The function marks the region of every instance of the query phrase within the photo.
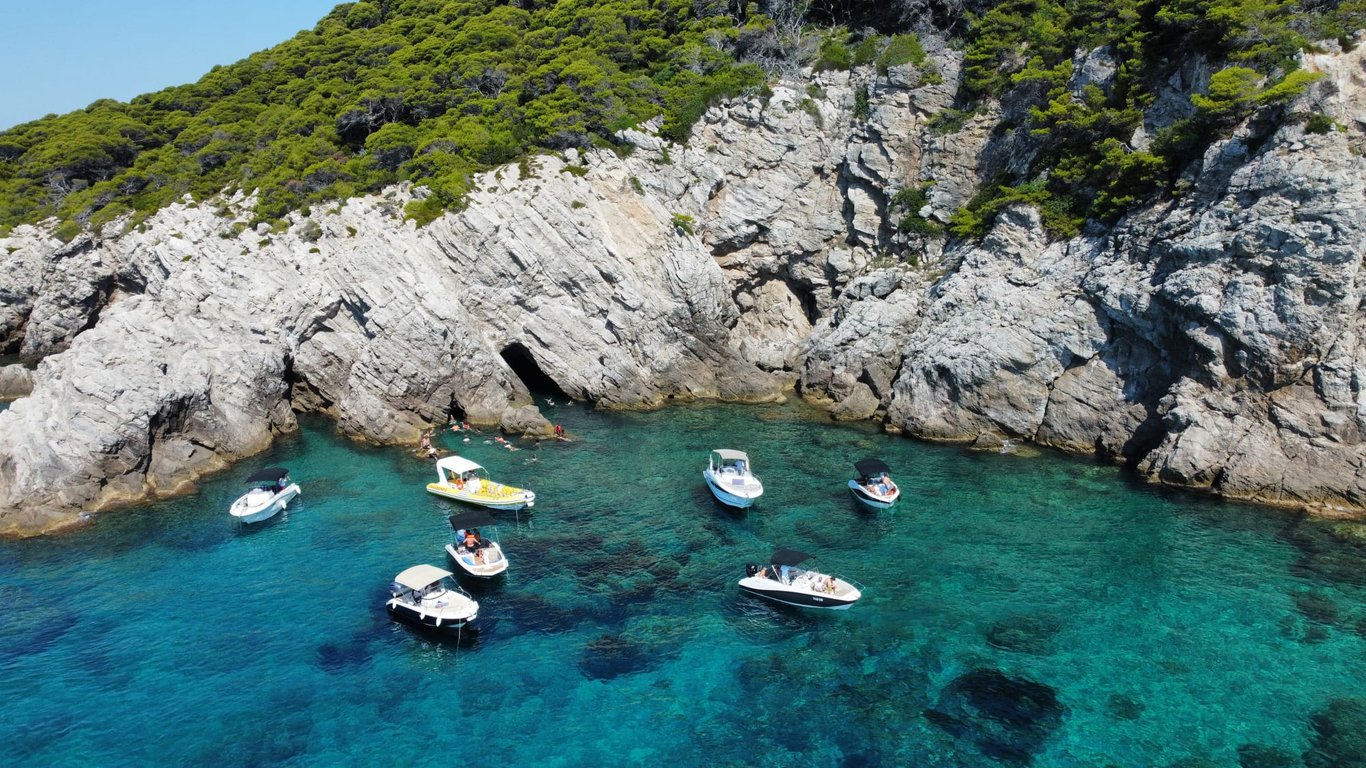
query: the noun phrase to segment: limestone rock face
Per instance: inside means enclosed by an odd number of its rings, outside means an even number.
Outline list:
[[[33,383],[32,372],[19,363],[0,367],[0,399],[13,399],[27,395],[32,391]]]
[[[634,152],[569,151],[483,174],[464,209],[419,228],[402,218],[403,205],[426,191],[405,186],[291,215],[283,225],[249,230],[250,198],[170,205],[135,229],[115,225],[63,245],[50,225],[18,227],[0,242],[0,350],[37,368],[0,377],[0,396],[22,396],[0,415],[0,531],[28,533],[70,525],[82,512],[165,492],[262,449],[303,411],[328,413],[346,435],[397,444],[452,416],[514,432],[547,434],[530,389],[547,381],[571,398],[617,408],[655,407],[674,397],[774,402],[794,388],[841,419],[879,419],[890,431],[986,446],[1021,439],[1128,462],[1156,481],[1277,503],[1366,508],[1361,290],[1366,86],[1360,50],[1306,57],[1306,67],[1326,73],[1309,99],[1345,129],[1312,136],[1297,125],[1253,126],[1210,148],[1184,195],[1067,242],[1050,242],[1032,209],[1010,208],[980,243],[900,232],[896,193],[911,186],[927,191],[920,217],[944,222],[995,172],[1027,161],[1026,135],[997,127],[1018,105],[980,110],[960,126],[932,121],[953,102],[959,56],[939,50],[941,82],[911,68],[816,73],[710,109],[684,146],[661,140],[656,123],[620,134]],[[1173,81],[1144,123],[1156,129],[1181,113],[1180,92],[1208,75],[1198,63]],[[1113,61],[1104,51],[1078,51],[1076,88],[1109,83]]]
[[[954,268],[924,293],[928,300],[918,321],[899,327],[905,358],[888,404],[888,421],[916,435],[969,442],[994,434],[1130,460],[1153,480],[1264,501],[1329,508],[1366,506],[1366,452],[1363,448],[1361,266],[1366,249],[1359,235],[1366,223],[1359,118],[1353,108],[1362,94],[1361,53],[1310,57],[1306,64],[1331,76],[1310,98],[1348,130],[1313,135],[1292,124],[1267,132],[1252,125],[1210,149],[1187,197],[1131,216],[1105,236],[1049,244],[1032,214],[1020,208],[1004,214],[981,244],[955,244],[942,257]],[[803,382],[835,393],[840,387],[817,375]]]
[[[855,237],[876,244],[883,232],[884,191],[900,167],[869,135],[909,135],[908,84],[878,86],[901,104],[855,133],[849,113],[859,81],[845,72],[829,79],[819,101],[781,85],[768,100],[739,100],[713,109],[687,146],[667,145],[647,129],[626,134],[640,149],[628,158],[606,151],[535,157],[526,170],[511,165],[480,177],[465,209],[419,229],[401,217],[404,204],[424,191],[404,187],[290,216],[286,227],[246,229],[250,198],[171,205],[135,229],[113,226],[63,245],[39,227],[20,227],[0,243],[9,255],[0,276],[0,347],[40,363],[31,376],[31,393],[0,415],[0,530],[29,532],[69,525],[81,512],[180,488],[199,475],[265,448],[275,433],[295,428],[295,411],[327,412],[345,434],[382,443],[415,441],[422,430],[451,416],[520,433],[549,434],[552,426],[537,411],[527,382],[547,378],[567,396],[609,407],[655,407],[670,398],[715,398],[754,402],[781,400],[796,380],[797,356],[815,321],[832,306],[839,286],[868,262],[867,248],[837,248]],[[845,217],[850,178],[864,185],[857,216]]]

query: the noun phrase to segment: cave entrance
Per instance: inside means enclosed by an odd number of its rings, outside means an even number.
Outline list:
[[[513,343],[504,348],[500,353],[503,360],[512,370],[534,397],[553,398],[568,401],[568,396],[551,377],[541,369],[527,348],[520,343]]]
[[[293,356],[287,356],[285,360],[285,369],[284,376],[287,387],[287,396],[291,409],[296,413],[331,413],[335,415],[334,403],[319,390],[317,386],[302,373],[297,370]]]

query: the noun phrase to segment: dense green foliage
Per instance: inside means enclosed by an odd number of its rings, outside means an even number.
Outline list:
[[[310,31],[232,65],[216,68],[196,83],[138,97],[128,104],[103,100],[77,112],[31,122],[0,134],[0,225],[53,216],[95,224],[127,211],[148,213],[189,192],[199,200],[225,189],[260,190],[258,214],[267,220],[314,200],[343,198],[403,179],[419,180],[433,192],[409,212],[422,221],[459,202],[473,172],[540,148],[556,149],[602,142],[624,127],[662,114],[666,136],[681,139],[712,100],[762,85],[765,76],[756,65],[740,63],[734,50],[762,38],[772,23],[753,6],[737,18],[723,2],[713,7],[690,0],[521,0],[366,0],[339,6]]]
[[[1109,220],[1137,203],[1171,189],[1181,171],[1211,143],[1259,108],[1282,105],[1301,92],[1315,77],[1296,69],[1295,55],[1316,39],[1347,38],[1348,32],[1366,26],[1362,0],[1308,7],[1285,0],[1004,0],[973,21],[965,57],[963,83],[967,104],[992,97],[1028,106],[1028,119],[1016,128],[1030,132],[1035,153],[1024,177],[999,179],[985,188],[953,221],[951,230],[960,237],[981,234],[1001,208],[1018,201],[1038,205],[1048,228],[1056,237],[1074,235],[1087,219]],[[1205,93],[1192,96],[1192,115],[1162,130],[1145,150],[1129,144],[1161,85],[1194,53],[1220,66]],[[1073,71],[1075,51],[1104,50],[1118,67],[1105,89],[1093,84],[1078,87]],[[1326,125],[1321,117],[1312,121],[1318,131]]]
[[[128,212],[143,216],[188,193],[199,201],[226,190],[259,190],[256,215],[266,222],[311,202],[344,198],[406,179],[425,185],[430,193],[409,205],[407,213],[421,224],[460,204],[475,172],[543,150],[612,145],[615,131],[662,115],[664,136],[681,142],[710,103],[741,92],[766,93],[764,64],[806,62],[818,71],[913,64],[922,85],[940,77],[911,25],[933,23],[957,36],[966,48],[959,103],[934,118],[934,133],[954,132],[988,100],[999,99],[1021,120],[1002,129],[1018,139],[1011,150],[1028,162],[1026,171],[990,181],[949,226],[955,236],[978,236],[1005,206],[1018,202],[1037,205],[1052,233],[1063,237],[1168,191],[1207,145],[1258,110],[1276,111],[1313,79],[1295,68],[1294,55],[1313,40],[1339,38],[1366,25],[1366,0],[1320,0],[1312,6],[1277,0],[758,0],[362,0],[340,5],[313,29],[189,84],[138,97],[128,104],[105,100],[68,115],[52,116],[0,133],[0,227],[60,216],[64,238]],[[1159,88],[1197,51],[1217,67],[1206,91],[1192,97],[1188,116],[1135,147],[1131,142]],[[1101,84],[1078,85],[1073,71],[1078,51],[1103,51],[1118,69]],[[933,234],[937,227],[919,217],[921,188],[893,205],[902,233]],[[855,89],[854,118],[869,119],[872,95],[866,82]],[[1304,118],[1307,130],[1325,132],[1336,128],[1324,115],[1282,116]],[[812,102],[803,105],[818,122],[821,113]]]

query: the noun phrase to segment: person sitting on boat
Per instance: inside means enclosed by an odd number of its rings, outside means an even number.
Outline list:
[[[884,472],[879,477],[876,490],[881,495],[888,495],[894,490],[895,486],[887,474]]]
[[[484,560],[482,549],[489,546],[489,542],[480,536],[477,529],[469,529],[465,531],[463,544],[466,550],[473,556],[475,563],[482,564]]]

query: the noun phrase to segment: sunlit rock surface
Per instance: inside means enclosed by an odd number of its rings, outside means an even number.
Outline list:
[[[1010,208],[979,243],[900,233],[893,195],[908,186],[927,190],[922,216],[943,222],[997,169],[1021,160],[994,130],[1001,113],[988,108],[946,135],[927,124],[953,101],[950,85],[922,83],[912,69],[823,73],[709,110],[686,146],[667,144],[648,125],[621,135],[629,151],[570,151],[484,174],[465,208],[419,229],[401,216],[405,202],[424,191],[407,187],[293,214],[283,227],[248,228],[250,198],[177,203],[142,223],[59,243],[48,225],[18,227],[0,242],[0,347],[37,368],[3,381],[13,406],[0,415],[0,532],[29,533],[70,525],[82,512],[179,489],[199,475],[261,450],[302,411],[327,412],[345,433],[375,442],[402,443],[452,416],[519,432],[546,433],[527,385],[545,381],[572,398],[610,407],[655,407],[671,399],[777,400],[792,392],[827,405],[836,419],[878,419],[891,431],[984,445],[1023,439],[1131,463],[1153,480],[1267,502],[1354,509],[1365,507],[1360,289],[1363,219],[1362,53],[1308,56],[1305,66],[1328,75],[1305,100],[1342,127],[1310,136],[1298,125],[1248,127],[1210,149],[1182,196],[1066,242],[1050,241],[1033,209]],[[1104,86],[1107,58],[1093,52],[1077,75]],[[944,84],[956,82],[957,60],[938,61]]]

